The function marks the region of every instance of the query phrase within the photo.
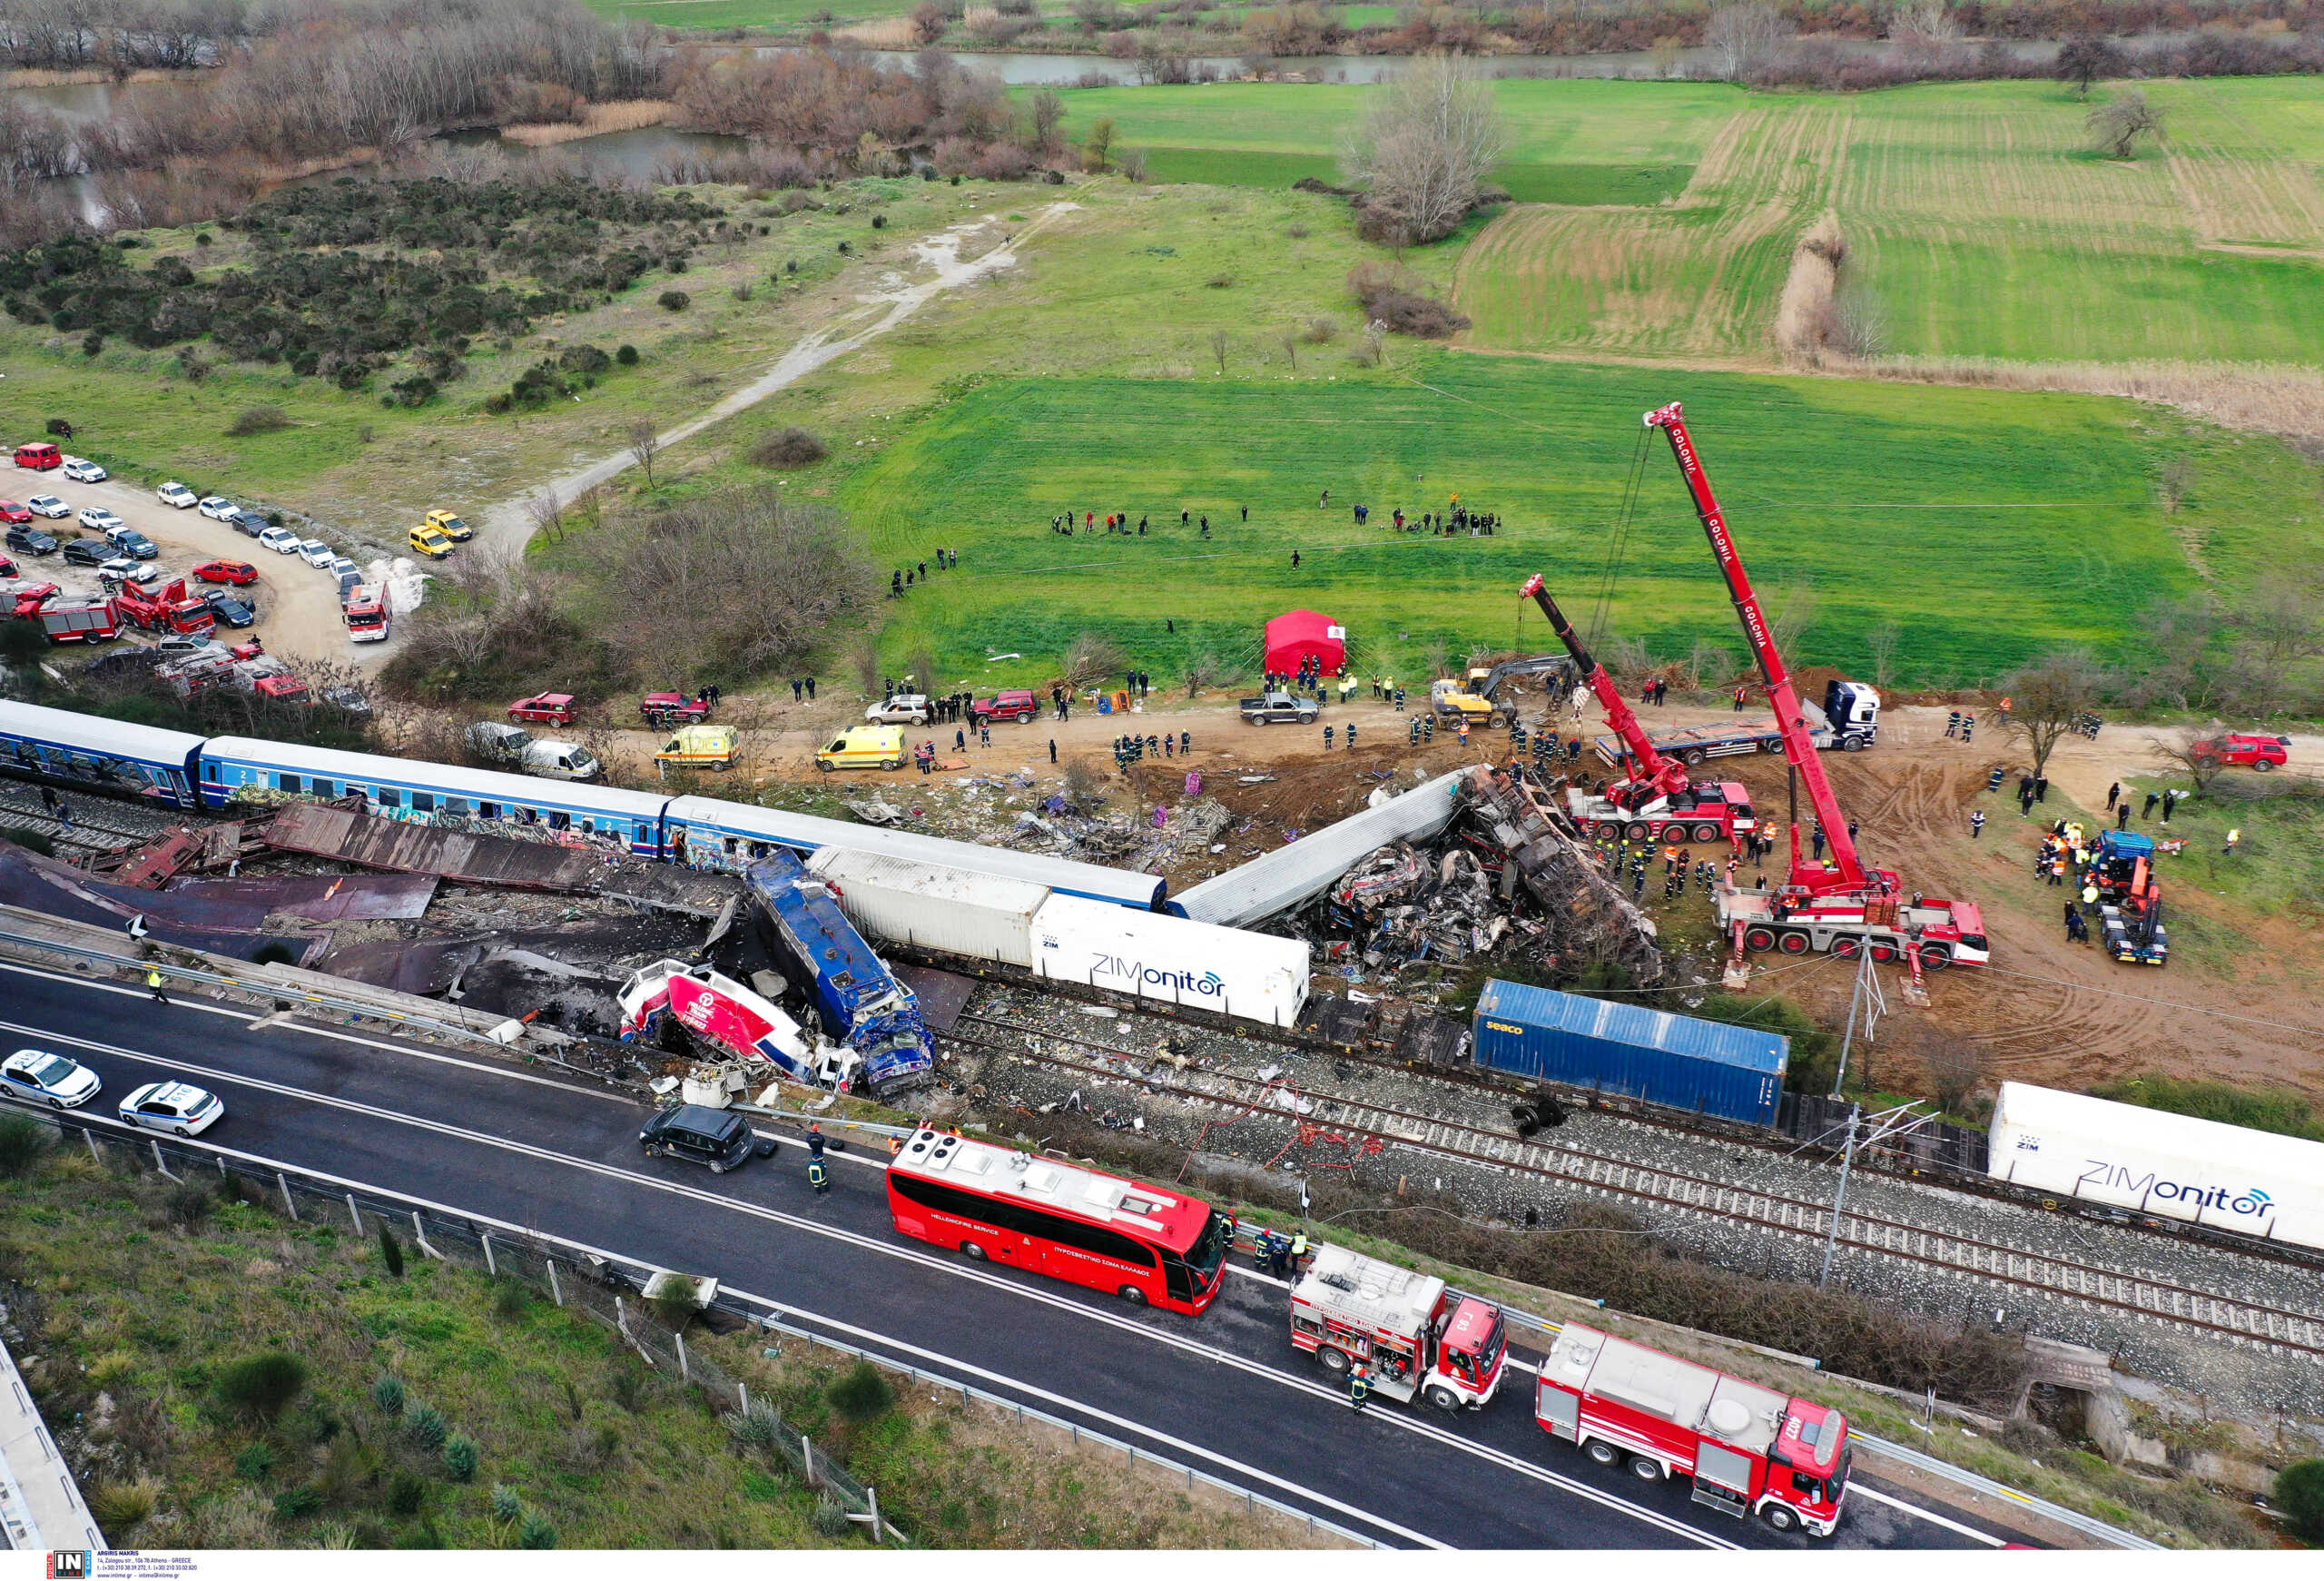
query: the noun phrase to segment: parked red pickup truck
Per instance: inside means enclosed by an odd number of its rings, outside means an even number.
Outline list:
[[[576,703],[573,695],[551,692],[535,695],[514,703],[507,709],[510,722],[547,723],[560,726],[571,725],[575,716]]]
[[[2193,742],[2190,750],[2199,757],[2227,766],[2247,766],[2262,773],[2289,763],[2290,736],[2231,733]]]

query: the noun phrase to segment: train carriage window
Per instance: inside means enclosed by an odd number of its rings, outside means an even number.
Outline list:
[[[285,772],[279,772],[277,776],[278,788],[287,794],[300,794],[301,787],[300,776]]]
[[[538,809],[527,806],[520,806],[515,809],[517,819],[527,825],[537,824],[539,817]]]
[[[316,778],[311,783],[311,794],[317,797],[324,799],[332,799],[335,795],[334,782],[322,778]]]
[[[554,830],[562,831],[569,828],[571,824],[570,815],[563,811],[551,809],[547,814],[548,825]]]
[[[395,808],[400,805],[401,793],[394,787],[383,786],[378,788],[377,798],[379,805],[384,808]]]
[[[722,849],[724,854],[729,855],[734,855],[742,844],[736,836],[724,836],[722,841]]]
[[[750,855],[754,861],[763,859],[771,854],[771,847],[767,843],[754,841],[750,843]]]
[[[431,793],[414,790],[411,794],[411,809],[417,813],[433,813],[436,808],[436,796]]]
[[[491,801],[478,801],[478,815],[482,820],[497,820],[500,815],[498,804]]]
[[[470,811],[470,805],[466,798],[448,796],[445,798],[444,810],[449,815],[467,816]]]
[[[581,830],[586,835],[593,835],[596,832],[595,820],[590,818],[584,818],[581,825]]]

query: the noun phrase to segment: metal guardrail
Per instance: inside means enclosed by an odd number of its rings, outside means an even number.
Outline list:
[[[2007,1501],[2031,1513],[2114,1547],[2132,1550],[2170,1551],[2166,1546],[1985,1477],[1908,1446],[1898,1444],[1851,1428],[1850,1438],[1857,1446],[1873,1454],[1903,1464],[1987,1496]]]
[[[926,1383],[960,1395],[963,1401],[978,1398],[1013,1413],[1020,1423],[1031,1419],[1068,1432],[1075,1445],[1086,1440],[1124,1452],[1131,1466],[1143,1462],[1185,1477],[1190,1490],[1200,1481],[1245,1500],[1247,1510],[1261,1505],[1305,1523],[1309,1532],[1324,1532],[1364,1547],[1386,1549],[1389,1546],[1315,1515],[1169,1457],[1141,1450],[1126,1441],[1033,1407],[874,1350],[787,1324],[769,1315],[754,1319],[762,1328],[805,1340],[811,1348],[821,1347],[859,1358],[888,1370],[903,1374],[913,1383]]]

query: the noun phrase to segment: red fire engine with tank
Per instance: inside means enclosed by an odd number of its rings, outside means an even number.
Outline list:
[[[1401,1402],[1418,1395],[1443,1410],[1482,1408],[1494,1397],[1507,1359],[1504,1324],[1499,1309],[1486,1301],[1448,1293],[1444,1281],[1335,1247],[1321,1244],[1290,1291],[1291,1339],[1295,1349],[1312,1353],[1326,1369],[1342,1378],[1358,1361],[1366,1366],[1371,1390]]]
[[[1539,1371],[1535,1418],[1551,1437],[1573,1443],[1600,1466],[1626,1465],[1645,1482],[1682,1475],[1692,1478],[1694,1501],[1741,1517],[1757,1515],[1779,1530],[1829,1536],[1837,1525],[1851,1467],[1847,1424],[1841,1412],[1571,1322],[1561,1329]]]

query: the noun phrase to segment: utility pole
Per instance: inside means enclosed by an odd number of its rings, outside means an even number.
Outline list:
[[[1836,1248],[1837,1231],[1841,1217],[1856,1146],[1860,1104],[1852,1104],[1841,1170],[1827,1224],[1827,1235],[1817,1282],[1819,1290],[1827,1284]]]
[[[1884,996],[1875,972],[1867,941],[1858,940],[1857,948],[1858,967],[1834,1084],[1830,1096],[1836,1099],[1842,1095],[1855,1028],[1860,1010],[1864,1015],[1867,1042],[1872,1041],[1878,1016],[1886,1008]]]

